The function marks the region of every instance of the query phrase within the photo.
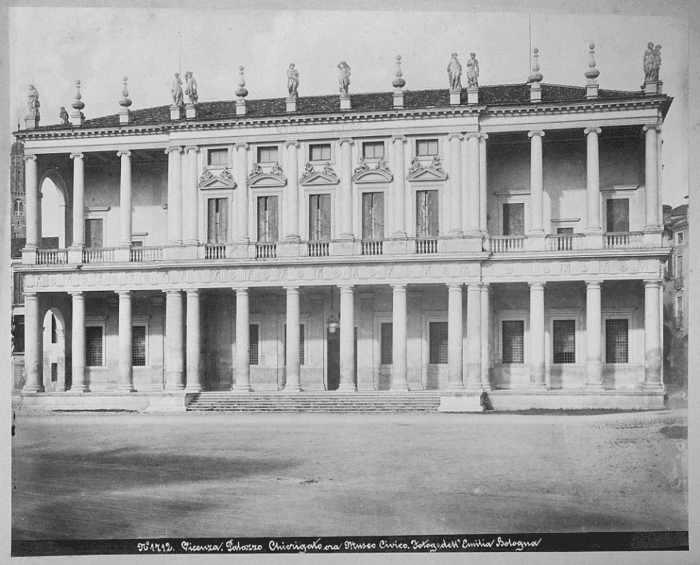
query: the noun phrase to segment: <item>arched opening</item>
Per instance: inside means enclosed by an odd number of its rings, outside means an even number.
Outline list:
[[[63,249],[71,245],[72,233],[72,212],[67,189],[64,181],[56,171],[51,170],[44,174],[40,181],[41,203],[41,220],[42,248],[59,248]]]
[[[66,324],[63,316],[57,308],[51,308],[45,314],[43,326],[43,366],[44,384],[46,392],[61,392],[66,390],[70,387],[66,377],[66,352],[65,348],[66,334]]]

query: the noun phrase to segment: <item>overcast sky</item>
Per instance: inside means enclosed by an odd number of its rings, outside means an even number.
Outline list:
[[[663,45],[661,75],[665,92],[675,98],[664,127],[664,202],[678,206],[688,192],[687,137],[688,30],[686,20],[667,17],[532,13],[531,26],[527,13],[475,13],[467,11],[351,11],[104,8],[74,8],[10,7],[10,122],[14,128],[26,113],[26,86],[33,83],[40,92],[42,125],[58,123],[60,105],[71,111],[75,79],[81,79],[86,118],[117,113],[123,76],[128,76],[132,109],[169,104],[173,73],[192,70],[198,82],[200,101],[232,99],[238,86],[238,65],[244,65],[249,99],[286,96],[286,68],[293,61],[300,73],[300,96],[337,93],[338,62],[345,60],[352,68],[350,92],[391,91],[397,53],[401,55],[406,89],[447,88],[446,68],[452,52],[458,53],[463,65],[473,50],[480,63],[480,84],[524,83],[530,73],[530,46],[540,48],[540,64],[544,82],[584,86],[589,43],[595,43],[600,87],[637,91],[643,81],[642,57],[648,41]]]

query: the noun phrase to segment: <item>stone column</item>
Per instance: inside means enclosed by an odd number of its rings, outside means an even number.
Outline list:
[[[600,211],[600,181],[599,158],[599,135],[602,131],[601,128],[593,127],[584,129],[587,141],[587,221],[586,232],[602,233]]]
[[[167,356],[166,389],[173,390],[180,390],[185,388],[184,358],[183,301],[182,292],[179,290],[168,290],[166,293],[166,346]]]
[[[73,187],[73,237],[72,246],[75,248],[82,248],[85,244],[85,214],[84,210],[85,206],[84,199],[84,155],[81,153],[73,153],[69,155],[74,162]]]
[[[72,292],[72,342],[71,346],[72,368],[72,379],[71,392],[87,392],[88,388],[86,383],[85,366],[86,349],[85,326],[85,295],[81,292]]]
[[[355,391],[356,387],[354,379],[355,373],[354,334],[354,290],[352,286],[347,285],[340,287],[340,381],[338,391]]]
[[[119,291],[119,375],[118,390],[125,392],[133,392],[133,368],[132,335],[132,300],[131,291]]]
[[[237,184],[237,195],[236,199],[237,213],[237,241],[240,243],[249,243],[249,231],[248,227],[249,223],[249,194],[247,178],[248,173],[247,168],[247,159],[248,143],[240,143],[235,145],[237,153],[237,168],[236,172]]]
[[[38,249],[41,245],[41,193],[38,184],[37,159],[37,155],[25,155],[25,184],[26,206],[26,248],[34,250]]]
[[[661,281],[655,280],[644,281],[645,291],[645,324],[644,328],[645,338],[645,375],[643,388],[653,390],[663,390],[662,375],[661,371],[662,365],[661,320],[660,312],[661,296],[663,291]]]
[[[39,306],[39,298],[37,292],[25,292],[25,371],[26,381],[22,392],[44,392],[43,377],[43,325],[39,317],[40,313]]]
[[[546,389],[545,370],[545,323],[544,300],[544,283],[530,283],[530,387],[537,389]]]
[[[178,245],[182,244],[182,147],[171,147],[166,150],[168,157],[168,243],[171,245]]]
[[[239,392],[251,392],[250,373],[250,358],[249,297],[247,288],[236,289],[236,377],[233,390]]]
[[[469,203],[467,221],[467,234],[472,236],[476,235],[480,235],[480,202],[481,198],[480,183],[481,178],[480,171],[480,157],[479,153],[480,145],[479,139],[480,133],[469,133],[465,135],[467,140],[468,160],[467,198]]]
[[[531,168],[530,173],[531,201],[530,205],[531,217],[529,235],[544,235],[543,220],[543,162],[542,139],[544,135],[544,131],[532,131],[527,134],[531,139]]]
[[[488,283],[481,285],[481,383],[482,389],[487,391],[491,390],[490,383],[490,358],[491,354],[490,343],[491,336],[490,305],[490,288]]]
[[[646,211],[645,216],[645,231],[656,231],[661,229],[659,221],[659,202],[658,179],[658,141],[657,141],[659,126],[643,126],[645,133],[645,207]]]
[[[294,392],[302,391],[300,375],[300,294],[299,287],[286,287],[287,296],[286,315],[286,358],[287,358],[285,391]]]
[[[131,247],[132,237],[132,197],[131,174],[131,159],[130,161],[131,152],[127,150],[119,150],[117,154],[121,159],[120,190],[120,247]]]
[[[481,309],[482,293],[481,284],[469,284],[467,290],[467,375],[466,388],[469,390],[482,390],[481,377],[482,370],[481,349],[482,322],[481,317]]]
[[[488,181],[487,174],[487,144],[488,134],[482,133],[479,139],[479,152],[480,164],[479,168],[480,178],[479,186],[480,202],[479,208],[480,212],[480,230],[483,235],[488,235],[488,224],[487,220],[488,200],[488,190],[487,185]]]
[[[602,379],[602,325],[601,302],[601,281],[586,281],[586,302],[587,368],[586,383],[585,388],[589,390],[603,390]]]
[[[340,188],[341,207],[342,211],[341,220],[341,230],[340,239],[354,240],[353,227],[353,205],[352,182],[352,150],[353,140],[348,138],[344,138],[340,140],[341,150],[341,165]]]
[[[198,245],[199,240],[198,233],[198,170],[197,157],[199,150],[196,146],[186,147],[187,155],[187,179],[183,183],[184,187],[183,194],[183,211],[184,215],[183,224],[184,230],[183,236],[185,245]]]
[[[299,186],[298,163],[298,152],[299,142],[295,140],[285,142],[287,150],[288,184],[285,196],[285,207],[287,211],[287,217],[285,229],[286,233],[286,241],[293,243],[299,243],[300,239],[299,228]]]
[[[406,284],[392,285],[393,291],[392,345],[392,359],[393,357],[391,390],[404,391],[409,390],[407,376],[407,305]]]
[[[393,164],[394,170],[393,186],[394,206],[394,231],[391,238],[400,239],[407,239],[406,224],[406,208],[405,175],[406,171],[405,164],[405,144],[408,139],[404,136],[397,135],[392,137],[394,153],[394,160]]]
[[[187,300],[186,312],[186,392],[199,392],[202,390],[201,373],[201,333],[200,310],[200,291],[197,289],[186,290],[186,302]]]
[[[448,135],[448,139],[450,146],[450,165],[449,169],[450,173],[449,182],[451,199],[450,204],[451,209],[450,216],[451,227],[449,233],[449,237],[463,237],[462,222],[462,180],[461,169],[462,165],[461,154],[461,141],[463,137],[460,133],[453,133]]]
[[[460,390],[464,389],[463,376],[463,325],[462,284],[448,284],[448,386],[447,390]]]

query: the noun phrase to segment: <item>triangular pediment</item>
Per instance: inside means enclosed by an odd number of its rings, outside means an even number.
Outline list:
[[[358,184],[385,183],[393,181],[393,175],[388,170],[381,168],[377,169],[365,169],[357,171],[352,178],[353,182]]]
[[[410,172],[407,176],[407,180],[414,182],[443,181],[448,178],[447,173],[443,170],[430,167],[422,168]]]
[[[250,176],[248,180],[248,185],[250,188],[263,187],[284,187],[287,183],[286,176],[263,172],[263,173]]]
[[[236,189],[237,185],[233,177],[228,169],[225,169],[217,176],[207,169],[206,168],[200,179],[199,186],[200,189]]]
[[[329,185],[330,184],[334,185],[339,183],[339,178],[335,174],[331,174],[325,173],[321,171],[315,171],[307,175],[302,176],[300,180],[300,184],[304,186]]]

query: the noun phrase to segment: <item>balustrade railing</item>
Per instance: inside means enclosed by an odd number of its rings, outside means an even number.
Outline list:
[[[329,256],[329,246],[330,246],[328,241],[311,241],[307,243],[308,255],[310,257],[324,257]]]
[[[375,240],[366,240],[361,242],[361,255],[383,255],[383,242]]]
[[[163,247],[134,247],[130,249],[130,262],[141,262],[158,261],[163,259]]]
[[[613,248],[637,248],[643,246],[643,232],[619,232],[617,233],[606,233],[604,236],[604,248],[608,249]]]
[[[550,234],[546,236],[546,249],[549,251],[566,251],[579,250],[585,247],[585,234]]]
[[[97,263],[114,262],[115,258],[115,248],[88,248],[83,250],[82,257],[82,263]]]
[[[262,243],[258,242],[256,245],[256,259],[265,259],[276,258],[276,243]]]
[[[438,253],[438,242],[437,238],[420,238],[416,240],[416,253],[421,254]]]
[[[64,264],[68,262],[67,250],[63,249],[52,249],[48,250],[44,249],[45,250],[38,250],[36,257],[36,264],[43,265]]]
[[[491,251],[493,253],[506,253],[523,251],[525,246],[526,236],[492,236],[489,238]]]
[[[205,244],[205,259],[209,260],[222,259],[226,258],[226,244]]]

